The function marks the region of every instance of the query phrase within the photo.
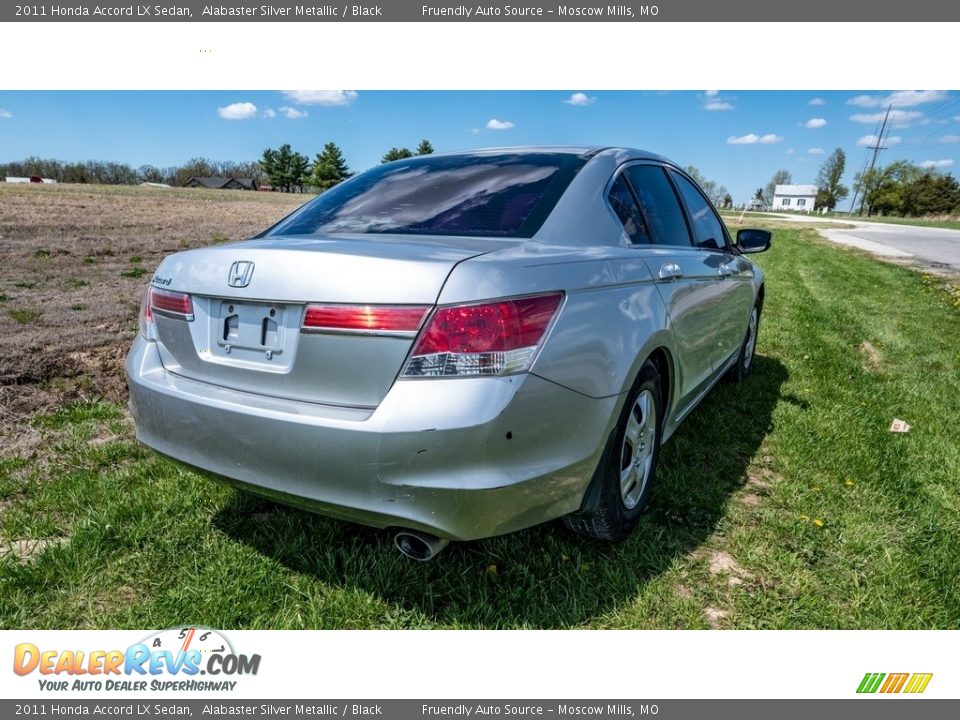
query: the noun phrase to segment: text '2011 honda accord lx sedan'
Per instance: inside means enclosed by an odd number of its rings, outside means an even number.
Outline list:
[[[562,517],[570,529],[613,541],[627,536],[647,503],[661,445],[722,376],[742,380],[751,368],[764,296],[763,274],[744,254],[768,249],[772,236],[765,230],[741,230],[733,241],[708,199],[686,173],[663,157],[624,148],[512,148],[418,157],[382,165],[338,184],[251,240],[178,253],[165,258],[152,278],[141,313],[141,329],[126,362],[138,439],[167,456],[221,476],[255,493],[342,519],[397,530],[396,544],[408,556],[427,560],[449,541],[491,537]]]

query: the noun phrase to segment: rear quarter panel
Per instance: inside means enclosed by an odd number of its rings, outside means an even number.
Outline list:
[[[643,361],[658,347],[665,347],[672,357],[674,343],[665,309],[648,268],[636,250],[622,247],[559,248],[531,242],[524,245],[466,261],[455,268],[438,301],[443,304],[560,290],[566,293],[564,303],[532,369],[539,376],[591,397],[600,398],[621,394],[630,388]]]

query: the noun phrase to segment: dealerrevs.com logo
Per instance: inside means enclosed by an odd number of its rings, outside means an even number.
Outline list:
[[[93,691],[138,692],[149,690],[192,691],[233,691],[238,683],[237,677],[257,675],[262,656],[236,653],[227,639],[219,632],[201,627],[179,627],[162,631],[122,650],[46,649],[30,643],[22,643],[15,646],[13,669],[17,675],[26,677],[36,674],[40,689],[47,691]]]
[[[871,694],[875,693],[886,694],[920,694],[924,692],[933,677],[933,673],[866,673],[860,683],[856,691],[859,694]]]

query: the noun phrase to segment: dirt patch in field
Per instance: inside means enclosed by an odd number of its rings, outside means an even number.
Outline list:
[[[0,560],[11,554],[17,560],[21,562],[29,561],[31,558],[40,553],[48,547],[66,542],[66,538],[39,538],[35,539],[30,539],[7,541],[0,541]]]
[[[740,496],[740,501],[744,506],[753,508],[758,507],[762,504],[762,497],[753,493],[748,493]]]
[[[880,366],[880,356],[877,350],[873,344],[865,340],[858,347],[862,357],[861,367],[868,372],[876,372]]]
[[[34,186],[0,184],[0,429],[5,455],[12,442],[30,434],[22,420],[71,400],[99,398],[122,400],[126,393],[122,362],[136,331],[140,300],[151,275],[164,255],[186,249],[242,239],[257,233],[308,200],[310,196],[247,192],[74,185]]]
[[[743,569],[734,559],[733,557],[726,552],[714,549],[709,549],[705,551],[710,573],[715,576],[725,577],[729,585],[741,585],[745,579],[750,579],[750,574]]]
[[[711,607],[707,607],[704,611],[707,621],[711,628],[716,629],[722,629],[724,626],[724,621],[728,618],[728,613],[727,611]]]

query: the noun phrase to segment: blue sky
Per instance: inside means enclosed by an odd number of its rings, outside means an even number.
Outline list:
[[[35,155],[70,161],[96,159],[162,166],[176,165],[198,155],[217,160],[257,160],[265,149],[286,142],[311,157],[329,140],[340,145],[352,170],[368,169],[391,146],[415,147],[421,138],[429,138],[438,151],[525,144],[625,145],[652,150],[684,165],[696,165],[706,176],[726,186],[738,203],[746,200],[780,168],[789,169],[796,183],[812,183],[825,156],[839,146],[847,152],[847,184],[864,162],[868,142],[888,104],[895,106],[889,144],[879,162],[908,159],[954,173],[960,163],[960,92],[928,91],[570,91],[0,91],[0,163]]]

